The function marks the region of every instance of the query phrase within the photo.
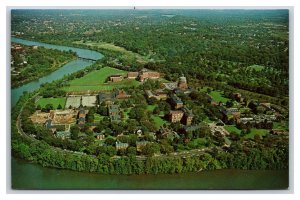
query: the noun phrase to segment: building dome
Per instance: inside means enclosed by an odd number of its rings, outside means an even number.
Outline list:
[[[187,82],[186,77],[182,76],[179,78],[179,82],[184,83],[186,83]]]

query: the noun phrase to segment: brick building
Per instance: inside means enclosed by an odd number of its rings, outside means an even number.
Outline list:
[[[123,80],[123,76],[121,75],[112,75],[109,77],[109,81],[115,82],[119,82]]]

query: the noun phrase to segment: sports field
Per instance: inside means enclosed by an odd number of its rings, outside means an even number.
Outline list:
[[[108,67],[104,67],[99,70],[93,71],[84,76],[80,78],[75,79],[69,82],[70,86],[64,88],[64,90],[68,92],[77,91],[85,91],[89,90],[93,91],[98,90],[112,90],[116,88],[127,87],[136,86],[140,84],[141,83],[137,81],[132,79],[125,79],[119,82],[107,82],[107,79],[109,76],[117,74],[126,76],[127,72],[123,70],[121,70],[114,68]]]
[[[79,107],[81,102],[81,97],[79,96],[75,96],[77,97],[68,97],[66,103],[66,108],[69,108],[70,106],[74,108],[78,108]]]
[[[43,98],[39,99],[36,103],[36,105],[40,105],[42,109],[43,107],[44,109],[47,104],[52,104],[55,110],[58,106],[59,105],[63,106],[61,107],[64,108],[66,100],[66,98],[64,97],[60,97],[62,98]]]

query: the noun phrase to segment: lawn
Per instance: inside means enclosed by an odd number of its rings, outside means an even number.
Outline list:
[[[230,133],[237,133],[239,135],[241,132],[240,128],[239,130],[235,125],[227,125],[223,127]]]
[[[289,130],[288,129],[288,123],[286,122],[274,122],[273,125],[273,129]]]
[[[147,108],[148,111],[153,112],[154,108],[158,105],[148,105]]]
[[[114,68],[108,67],[104,67],[99,70],[93,71],[80,78],[75,79],[69,82],[70,86],[64,88],[67,92],[74,91],[82,91],[93,90],[91,91],[100,90],[112,90],[116,88],[127,87],[136,86],[140,84],[141,83],[137,81],[132,79],[125,79],[119,82],[106,82],[107,78],[110,76],[115,74],[126,75],[127,71],[121,70]]]
[[[253,139],[255,135],[265,136],[266,135],[270,132],[269,131],[268,129],[261,129],[251,128],[250,131],[251,129],[250,133],[245,136],[245,138],[251,138]]]
[[[135,59],[140,62],[145,63],[149,61],[149,59],[145,56],[143,56],[137,53],[135,53],[126,49],[122,47],[120,47],[110,43],[101,42],[97,42],[87,41],[85,42],[81,41],[76,41],[73,43],[83,45],[90,47],[94,47],[99,49],[103,49],[115,52],[121,53],[124,58],[132,60],[133,59]]]
[[[250,66],[247,67],[253,69],[256,71],[261,71],[266,67],[259,65],[252,65]]]
[[[99,122],[105,117],[100,115],[100,114],[95,113],[94,116],[94,122]]]
[[[217,102],[219,102],[226,103],[229,99],[225,97],[224,96],[223,92],[219,91],[212,91],[208,94]]]
[[[212,90],[214,88],[205,86],[199,90],[202,92],[207,92],[207,90],[208,88]]]
[[[62,106],[63,109],[65,107],[66,99],[65,97],[60,97],[62,98],[43,98],[39,99],[36,103],[36,105],[40,105],[43,109],[47,104],[52,104],[55,109],[57,108],[59,104]]]
[[[156,115],[152,115],[151,117],[154,121],[156,127],[158,128],[164,124],[167,123],[165,124],[169,123],[160,117]]]
[[[124,118],[125,120],[129,119],[129,114],[132,108],[127,108],[127,109],[126,113],[124,110]]]

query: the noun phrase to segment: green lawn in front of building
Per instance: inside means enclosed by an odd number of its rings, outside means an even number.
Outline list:
[[[40,105],[42,109],[43,107],[44,109],[47,104],[52,104],[55,110],[58,106],[59,105],[61,105],[63,109],[64,109],[66,101],[66,98],[64,97],[60,97],[58,98],[43,98],[39,99],[36,103],[36,105]]]
[[[110,67],[104,67],[99,70],[93,71],[83,76],[84,77],[74,79],[69,82],[69,86],[64,87],[64,90],[68,92],[77,91],[85,91],[89,90],[93,91],[98,90],[112,90],[116,88],[129,87],[133,86],[137,86],[142,83],[138,81],[133,79],[126,79],[126,78],[121,81],[117,82],[107,82],[107,78],[112,75],[117,75],[115,74],[126,76],[127,72],[127,71],[122,70]]]
[[[219,91],[211,91],[209,94],[216,102],[220,102],[225,103],[229,100],[231,100],[225,97],[224,96],[223,92]]]
[[[235,133],[239,135],[241,132],[240,128],[239,130],[235,125],[227,125],[223,127],[230,133]]]
[[[255,135],[265,136],[266,135],[270,132],[269,131],[268,129],[261,129],[251,128],[250,131],[250,133],[246,135],[245,134],[245,138],[251,138],[253,139]]]

